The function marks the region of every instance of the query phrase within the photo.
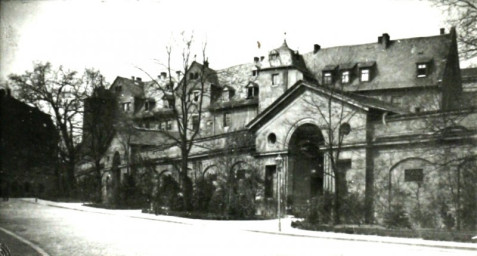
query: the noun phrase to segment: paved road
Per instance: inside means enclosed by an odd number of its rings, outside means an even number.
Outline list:
[[[7,202],[0,202],[0,227],[9,230],[35,244],[51,255],[183,255],[340,255],[397,255],[402,256],[421,255],[477,255],[477,251],[460,250],[366,242],[337,240],[307,237],[288,236],[241,231],[236,229],[224,228],[228,224],[220,225],[194,225],[182,224],[79,211],[29,203],[18,200],[11,200]]]

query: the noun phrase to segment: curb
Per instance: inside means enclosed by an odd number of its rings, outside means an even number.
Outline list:
[[[415,246],[424,247],[438,248],[445,249],[451,249],[477,251],[477,246],[470,245],[468,246],[464,246],[468,244],[462,246],[450,245],[437,245],[422,243],[414,243],[402,241],[385,241],[377,239],[358,238],[348,237],[344,237],[345,233],[340,238],[339,236],[335,237],[328,236],[316,234],[298,234],[283,232],[278,232],[258,230],[245,230],[243,231],[258,233],[277,235],[297,237],[317,238],[334,240],[351,241],[363,242],[376,243],[383,243],[401,245]],[[422,240],[425,241],[435,241],[433,240]],[[335,234],[342,234],[340,233],[332,233]],[[365,235],[358,235],[361,236],[367,236]],[[398,237],[391,237],[394,238],[400,238]],[[442,241],[436,241],[439,242],[444,242]]]
[[[330,232],[335,235],[334,237],[323,233],[331,233],[329,232],[321,232],[306,234],[291,233],[286,231],[282,232],[271,231],[251,229],[241,229],[242,231],[275,235],[299,237],[316,238],[337,240],[382,243],[401,245],[416,246],[437,248],[446,249],[469,250],[473,250],[477,251],[477,245],[462,243],[462,245],[456,244],[430,244],[433,243],[460,243],[460,242],[437,241],[433,240],[423,240],[410,238],[390,237],[382,237],[374,239],[365,235],[354,234],[354,235]],[[116,212],[104,212],[96,210],[87,206],[82,205],[85,209],[78,208],[59,205],[57,203],[45,200],[40,200],[34,202],[24,198],[20,200],[30,203],[46,205],[52,207],[74,210],[78,211],[120,216],[132,218],[172,223],[186,225],[194,225],[196,224],[172,220],[167,220],[143,216],[136,216],[128,214],[121,215]],[[300,231],[313,232],[307,230],[296,229],[299,233]],[[412,240],[414,241],[399,241],[400,239]],[[390,239],[397,239],[394,241],[390,241]],[[163,216],[162,214],[157,216]],[[180,216],[175,218],[181,218]]]

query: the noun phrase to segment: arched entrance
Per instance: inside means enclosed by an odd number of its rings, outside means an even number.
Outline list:
[[[316,196],[322,194],[323,190],[323,172],[324,174],[323,153],[319,151],[319,146],[324,144],[324,139],[320,130],[316,125],[310,124],[304,124],[297,128],[291,137],[289,144],[288,166],[289,174],[289,180],[291,183],[291,189],[289,186],[289,206],[296,209],[306,205],[307,201]]]

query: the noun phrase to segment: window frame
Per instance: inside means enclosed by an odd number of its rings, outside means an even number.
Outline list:
[[[271,76],[272,86],[276,86],[279,85],[279,80],[278,82],[279,74],[280,73],[275,73],[271,74]]]
[[[323,74],[323,85],[332,85],[333,83],[333,72],[331,71],[324,71]]]
[[[341,83],[343,84],[347,84],[351,83],[351,71],[349,70],[342,70],[341,73]],[[347,78],[347,81],[344,80],[345,77]],[[345,76],[345,72],[348,75],[346,76]]]
[[[192,118],[192,128],[194,131],[198,131],[200,128],[200,120],[199,115],[193,115]]]
[[[362,67],[364,68],[360,68],[360,74],[359,72],[360,78],[360,82],[370,82],[371,80],[371,68],[367,67]],[[363,79],[364,75],[368,75],[366,77],[366,79]]]
[[[226,127],[230,127],[231,123],[231,121],[230,112],[224,112],[223,117],[223,125],[224,129]]]
[[[428,77],[429,73],[429,63],[422,62],[420,63],[416,63],[416,77],[419,78],[423,78]],[[420,66],[424,66],[425,67],[420,67]]]

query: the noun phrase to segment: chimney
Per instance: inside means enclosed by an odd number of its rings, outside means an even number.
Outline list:
[[[254,61],[255,63],[259,62],[259,57],[254,57]]]
[[[445,33],[445,28],[440,28],[440,35],[444,35]]]
[[[316,54],[321,48],[322,47],[318,44],[314,44],[314,48],[313,53]]]
[[[378,44],[381,44],[382,42],[383,37],[381,36],[379,36],[378,39]]]
[[[165,80],[167,77],[167,73],[165,72],[161,72],[160,78],[161,76],[162,80]]]
[[[136,77],[136,81],[138,82],[142,82],[142,78],[140,77]]]
[[[207,58],[204,62],[204,67],[207,68],[209,67],[209,63]]]
[[[260,61],[263,61],[264,60],[264,56],[261,56],[260,59]]]
[[[181,79],[181,71],[176,71],[178,81],[182,80]]]
[[[390,44],[390,38],[389,34],[385,33],[383,33],[382,38],[382,45],[384,49],[387,49]]]
[[[135,76],[131,76],[131,80],[135,81]]]

